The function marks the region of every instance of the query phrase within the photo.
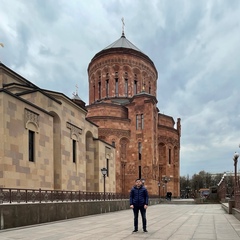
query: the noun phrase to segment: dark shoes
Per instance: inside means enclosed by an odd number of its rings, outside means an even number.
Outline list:
[[[132,234],[133,233],[135,233],[139,231],[137,230],[133,230]],[[147,233],[148,231],[145,229],[143,229],[143,232]]]

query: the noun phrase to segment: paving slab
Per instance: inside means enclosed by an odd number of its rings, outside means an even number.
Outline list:
[[[178,204],[172,203],[170,204],[161,204],[149,206],[147,210],[147,219],[148,233],[144,233],[141,228],[141,218],[139,215],[139,231],[136,233],[132,233],[133,227],[133,214],[132,209],[115,212],[89,216],[61,221],[12,229],[0,230],[0,239],[3,240],[62,240],[102,240],[116,240],[127,239],[140,240],[144,239],[173,240],[240,240],[240,222],[234,216],[227,213],[223,210],[220,204]]]

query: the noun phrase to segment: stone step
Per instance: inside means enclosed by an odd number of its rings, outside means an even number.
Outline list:
[[[195,200],[193,199],[173,199],[170,201],[165,199],[161,199],[161,204],[196,204]]]

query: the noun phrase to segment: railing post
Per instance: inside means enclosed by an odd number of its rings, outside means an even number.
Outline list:
[[[41,204],[41,188],[39,188],[39,201]]]
[[[9,189],[9,202],[12,203],[12,198],[11,189]]]

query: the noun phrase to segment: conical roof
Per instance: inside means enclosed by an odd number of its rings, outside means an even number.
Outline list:
[[[117,40],[116,41],[105,48],[103,50],[111,49],[116,48],[124,48],[133,49],[133,50],[141,52],[141,50],[139,49],[133,44],[125,37],[124,33],[122,33],[122,36]]]
[[[125,37],[124,31],[123,30],[121,37],[117,40],[99,52],[95,54],[95,55],[92,59],[88,67],[88,70],[93,61],[97,59],[97,58],[107,54],[113,53],[114,54],[117,52],[122,53],[133,54],[138,53],[136,54],[140,57],[142,57],[150,62],[154,67],[155,68],[153,61],[144,53],[132,43]],[[157,73],[157,70],[156,71]]]

